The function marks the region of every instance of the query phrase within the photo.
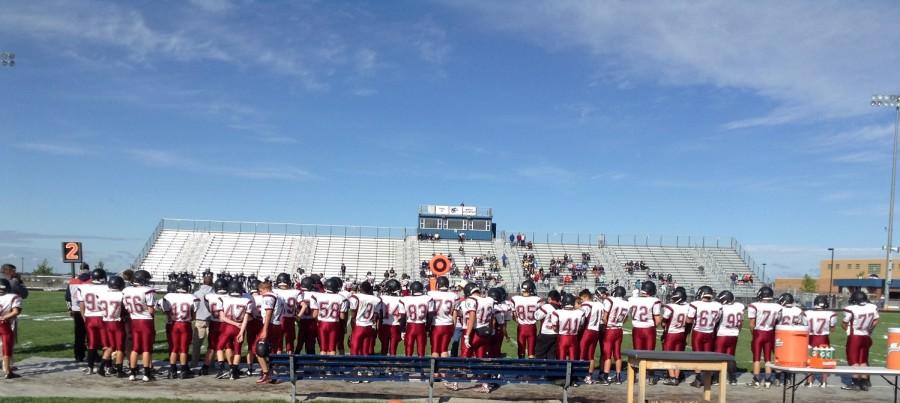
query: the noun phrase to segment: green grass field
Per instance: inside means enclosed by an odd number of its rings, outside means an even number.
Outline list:
[[[73,325],[66,308],[62,292],[51,292],[33,291],[25,302],[23,316],[19,322],[19,340],[14,353],[16,361],[34,356],[44,357],[72,358]],[[880,321],[873,338],[873,346],[870,353],[870,361],[872,365],[883,365],[886,357],[886,335],[888,327],[900,327],[900,313],[882,313]],[[745,368],[749,367],[751,358],[749,346],[751,336],[745,320],[745,326],[741,333],[738,346],[737,359],[739,367]],[[158,315],[156,328],[158,332],[154,357],[161,360],[167,359],[163,319]],[[838,327],[831,337],[832,344],[837,350],[837,357],[841,360],[845,359],[844,348],[846,341],[846,333]],[[512,341],[504,341],[503,352],[510,357],[516,357],[515,332],[515,323],[509,325],[509,331]],[[631,337],[625,336],[622,349],[629,349],[631,345]],[[403,346],[401,342],[399,353],[403,353]]]

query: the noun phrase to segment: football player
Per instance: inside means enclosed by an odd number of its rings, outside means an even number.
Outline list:
[[[428,295],[432,297],[431,313],[432,317],[431,340],[431,349],[432,357],[447,357],[450,355],[449,350],[449,346],[454,332],[453,309],[459,298],[457,294],[450,291],[450,283],[448,278],[443,276],[436,279],[436,290],[429,291]]]
[[[418,281],[413,281],[409,286],[411,295],[406,297],[401,297],[400,303],[406,317],[406,325],[404,339],[405,352],[408,357],[414,354],[420,357],[424,357],[426,348],[428,314],[432,305],[432,297],[426,294],[422,283]]]
[[[535,295],[536,289],[534,282],[530,280],[525,280],[521,285],[520,290],[521,294],[512,297],[512,301],[514,312],[513,318],[517,323],[517,345],[519,358],[535,358],[535,347],[537,335],[537,331],[535,313],[541,306],[541,298]]]
[[[192,336],[192,323],[199,308],[200,300],[191,293],[192,285],[188,277],[180,277],[175,284],[175,292],[165,294],[163,308],[172,323],[171,334],[168,378],[175,378],[184,379],[191,376],[191,371],[187,362]],[[180,371],[176,371],[176,362],[181,364]]]
[[[105,340],[102,360],[98,369],[98,375],[107,376],[107,369],[114,370],[119,378],[126,376],[123,370],[125,329],[123,319],[123,290],[125,286],[124,280],[118,276],[113,276],[108,281],[108,289],[98,295],[98,303],[104,311],[102,317],[105,334]],[[112,366],[113,355],[115,355],[115,367]]]
[[[847,332],[847,360],[849,365],[855,367],[867,367],[869,350],[872,344],[871,334],[877,325],[879,320],[878,306],[869,303],[867,295],[861,291],[856,291],[851,294],[847,305],[844,309],[844,315],[841,325]],[[868,391],[870,386],[868,375],[853,374],[851,385],[842,386],[843,390]]]
[[[685,349],[688,330],[687,325],[687,320],[690,308],[687,302],[687,294],[684,287],[676,287],[670,296],[670,303],[666,304],[661,310],[662,324],[664,331],[662,337],[663,346],[662,347],[663,351],[684,351]],[[680,370],[668,370],[668,378],[663,380],[663,384],[672,386],[676,386],[680,384]]]
[[[11,368],[15,336],[12,327],[12,323],[21,312],[22,308],[22,299],[16,294],[12,293],[10,282],[4,278],[0,278],[0,345],[2,345],[0,352],[2,356],[2,368],[5,379],[11,379],[20,377],[20,375],[14,373]]]
[[[692,324],[692,351],[697,352],[713,352],[715,348],[715,330],[722,316],[722,304],[715,300],[715,294],[712,288],[708,286],[701,286],[698,290],[696,296],[696,300],[689,305],[687,322]],[[703,384],[701,380],[700,371],[695,371],[696,376],[690,386],[701,387]]]
[[[277,275],[273,292],[284,301],[284,310],[282,318],[283,340],[276,343],[272,346],[277,353],[294,351],[295,339],[297,338],[296,331],[295,317],[299,310],[303,299],[303,292],[294,288],[290,274],[286,273],[281,273]]]
[[[558,333],[557,344],[557,359],[562,360],[575,360],[579,359],[578,350],[578,333],[585,321],[585,312],[576,308],[577,297],[572,294],[566,294],[562,296],[562,309],[555,310],[550,317],[550,326]]]
[[[125,309],[129,314],[131,326],[132,349],[129,360],[130,371],[129,380],[134,381],[138,379],[137,361],[140,353],[143,366],[143,375],[140,379],[144,382],[148,382],[154,379],[152,356],[152,351],[155,338],[154,314],[155,310],[155,290],[149,286],[152,277],[147,270],[137,270],[134,275],[134,282],[132,287],[128,287],[123,290],[123,297]]]
[[[765,367],[765,378],[759,378],[761,363],[761,359],[767,362],[771,362],[775,339],[774,334],[776,325],[780,320],[781,306],[774,302],[774,292],[769,286],[762,286],[757,293],[757,302],[749,304],[747,314],[752,332],[751,350],[753,357],[753,379],[747,386],[758,387],[762,384],[766,388],[771,387],[773,377],[770,367]]]
[[[603,316],[600,321],[605,324],[606,330],[603,341],[602,354],[604,358],[604,365],[603,370],[607,375],[605,382],[607,386],[614,382],[618,384],[622,384],[621,361],[621,346],[623,335],[623,326],[630,310],[630,303],[624,299],[627,293],[625,288],[620,285],[614,288],[611,296],[604,301]],[[612,360],[615,360],[615,377],[611,371],[612,367]]]
[[[782,308],[780,314],[780,318],[779,325],[786,325],[807,326],[807,319],[801,307],[795,305],[793,295],[789,293],[782,293],[777,300],[777,302]]]
[[[302,278],[300,282],[300,288],[302,292],[303,302],[308,308],[299,315],[299,332],[294,352],[297,354],[304,349],[306,354],[315,354],[317,337],[318,337],[318,324],[316,319],[312,314],[312,299],[320,294],[317,290],[319,277],[316,274],[311,276]],[[277,347],[277,345],[272,346]]]
[[[218,379],[228,378],[236,381],[240,376],[239,367],[241,355],[241,347],[247,327],[251,309],[251,300],[244,296],[242,284],[235,279],[229,282],[227,295],[221,298],[221,306],[218,311],[213,311],[213,315],[217,315],[220,321],[220,326],[216,349],[217,358],[219,369]],[[225,367],[227,361],[230,370],[226,372]]]
[[[494,300],[488,297],[482,297],[478,285],[474,283],[468,283],[464,288],[465,299],[462,304],[462,310],[465,316],[465,325],[461,349],[461,356],[469,358],[473,357],[484,358],[488,355],[490,344],[495,326],[495,314],[493,310]],[[484,383],[481,388],[481,392],[488,394],[491,390],[491,385]],[[457,383],[443,383],[452,390],[458,389]]]
[[[595,368],[595,356],[600,334],[600,323],[603,306],[602,302],[594,300],[594,297],[588,289],[585,289],[580,292],[579,297],[581,303],[580,308],[584,314],[585,318],[585,329],[579,343],[579,360],[590,361],[588,374],[584,380],[585,384],[592,384],[593,380],[592,375]]]
[[[382,302],[382,325],[379,329],[379,339],[381,346],[381,355],[396,355],[397,347],[402,338],[401,333],[401,325],[405,315],[400,303],[400,292],[401,284],[395,279],[390,279],[385,282],[383,287],[384,295],[381,296]]]
[[[499,287],[488,289],[488,297],[495,301],[493,308],[495,316],[495,332],[489,348],[489,357],[494,358],[500,358],[502,351],[502,342],[509,339],[507,331],[507,322],[511,320],[512,307],[508,304],[505,288]]]
[[[245,339],[248,344],[248,353],[246,358],[247,368],[247,375],[250,376],[254,375],[254,365],[257,361],[256,348],[259,341],[259,334],[262,329],[262,313],[260,309],[260,304],[262,304],[259,288],[261,281],[254,277],[248,281],[249,294],[244,295],[253,302],[251,303]]]
[[[258,308],[261,314],[261,322],[262,326],[253,345],[261,370],[260,378],[255,382],[258,384],[268,384],[273,383],[270,374],[270,368],[268,364],[269,353],[273,344],[283,338],[281,332],[282,316],[284,308],[284,301],[272,292],[272,284],[268,281],[263,281],[258,286],[258,293],[254,298],[254,303]],[[301,310],[306,309],[306,305],[302,305]]]
[[[221,310],[222,298],[228,294],[228,281],[224,278],[220,277],[215,280],[213,286],[214,292],[204,295],[204,302],[210,314],[210,319],[208,329],[208,340],[207,353],[204,365],[201,368],[200,375],[207,375],[214,356],[216,356],[216,348],[218,344],[218,336],[220,332],[221,321],[215,312]],[[222,377],[222,371],[218,371],[217,377]]]
[[[547,299],[534,314],[535,320],[541,321],[540,332],[536,340],[535,351],[535,357],[541,359],[554,359],[557,354],[557,338],[558,334],[555,329],[551,326],[550,317],[554,311],[560,307],[561,294],[555,290],[551,290],[548,294]]]
[[[104,310],[99,303],[99,296],[109,288],[106,286],[107,276],[105,270],[97,268],[93,270],[91,274],[91,283],[83,285],[78,288],[76,298],[79,303],[81,313],[84,318],[87,337],[88,350],[87,353],[87,374],[96,374],[95,363],[101,358],[98,354],[98,349],[102,349],[105,332],[103,321]]]
[[[639,292],[639,296],[629,299],[631,320],[633,328],[632,334],[634,350],[655,350],[656,338],[656,329],[659,325],[661,321],[660,315],[661,303],[656,296],[656,286],[654,282],[650,281],[644,281]]]
[[[716,335],[714,351],[735,356],[738,339],[742,326],[744,311],[744,305],[739,302],[735,302],[735,298],[732,292],[727,290],[723,290],[717,295],[716,299],[722,306],[722,315]],[[728,383],[731,385],[737,385],[737,378],[735,361],[730,361],[728,368]]]
[[[808,320],[809,332],[809,345],[813,347],[830,347],[830,334],[837,325],[837,314],[829,309],[829,304],[828,297],[824,295],[817,295],[814,300],[813,309],[805,311],[805,315]],[[807,382],[807,386],[812,386],[813,381],[820,377],[819,384],[820,387],[827,387],[827,374],[816,375],[814,373]]]
[[[351,316],[348,316],[341,320],[337,348],[337,355],[345,355],[345,343],[348,342],[347,337],[347,323]],[[342,282],[342,289],[338,293],[346,299],[349,305],[349,299],[353,294],[353,290],[355,286],[355,282],[341,280]]]
[[[373,287],[367,280],[358,285],[358,292],[352,295],[349,300],[350,317],[353,318],[350,346],[352,355],[373,355],[378,326],[381,320],[382,304],[382,299],[373,295]]]
[[[345,319],[349,308],[348,302],[342,295],[338,294],[341,287],[341,281],[336,277],[331,277],[324,282],[325,293],[320,293],[312,297],[310,307],[313,312],[313,316],[317,318],[320,344],[320,354],[327,355],[335,355],[337,350],[337,344],[341,333],[340,328],[341,319]]]

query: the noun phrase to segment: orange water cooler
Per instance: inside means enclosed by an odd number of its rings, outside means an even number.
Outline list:
[[[793,367],[806,367],[808,356],[808,326],[786,325],[776,326],[775,335],[775,364],[780,366]]]
[[[886,368],[900,370],[900,328],[889,328],[888,331]]]

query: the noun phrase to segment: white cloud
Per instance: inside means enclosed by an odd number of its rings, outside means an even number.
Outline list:
[[[316,177],[308,171],[291,165],[279,165],[241,166],[234,163],[221,164],[202,161],[170,151],[154,149],[128,149],[126,154],[140,162],[151,166],[181,170],[195,173],[227,176],[251,179],[305,180],[312,179]]]
[[[724,124],[731,129],[860,115],[872,111],[868,102],[873,92],[900,90],[900,70],[887,67],[900,65],[900,54],[895,47],[900,41],[900,31],[893,29],[900,18],[900,9],[890,2],[869,2],[861,3],[804,1],[782,2],[698,2],[647,1],[643,2],[572,2],[546,1],[494,2],[447,2],[450,7],[463,7],[483,19],[486,29],[517,33],[553,52],[574,50],[583,52],[595,59],[599,70],[615,70],[601,76],[654,81],[666,85],[705,85],[745,90],[773,101],[775,106],[761,116],[749,116]]]
[[[609,172],[603,172],[593,175],[590,179],[598,180],[619,181],[624,179],[628,177],[628,175],[622,172],[611,171]]]
[[[831,160],[834,162],[845,163],[869,163],[882,161],[890,157],[889,156],[888,152],[880,151],[860,151],[858,152],[844,153],[835,155]]]
[[[82,156],[96,154],[93,150],[78,145],[68,144],[65,140],[61,140],[57,143],[44,143],[32,142],[22,143],[15,145],[19,148],[47,154],[63,156]]]
[[[430,19],[425,19],[416,24],[411,38],[411,42],[417,49],[422,60],[435,64],[443,64],[446,60],[451,50],[451,47],[447,38],[447,31]]]
[[[520,176],[531,179],[542,180],[554,182],[565,182],[570,181],[576,177],[576,174],[572,171],[555,165],[544,163],[540,163],[535,165],[527,166],[517,169],[516,173]]]

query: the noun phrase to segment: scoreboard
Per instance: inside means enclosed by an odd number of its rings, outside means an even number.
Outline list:
[[[469,240],[492,240],[496,233],[496,225],[493,221],[492,208],[461,205],[424,205],[419,207],[417,231],[420,237],[432,237],[436,235],[443,239],[456,240],[462,235]]]

